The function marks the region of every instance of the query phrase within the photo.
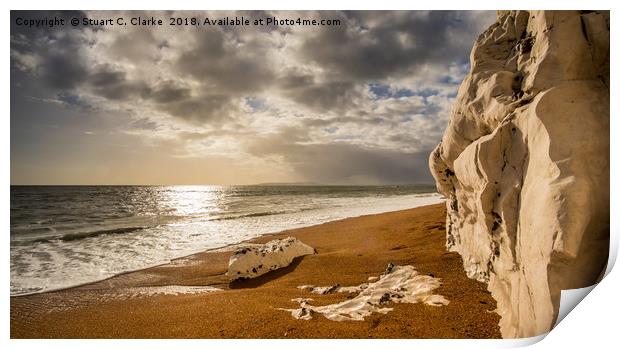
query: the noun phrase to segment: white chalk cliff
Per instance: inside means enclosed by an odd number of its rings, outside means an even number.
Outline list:
[[[500,11],[496,22],[479,37],[471,52],[471,70],[460,87],[450,120],[441,142],[429,157],[430,166],[439,191],[447,197],[447,248],[461,254],[469,277],[485,282],[497,303],[502,335],[506,338],[535,336],[550,331],[558,314],[560,291],[592,285],[600,278],[607,262],[610,224],[609,177],[609,39],[609,11]]]

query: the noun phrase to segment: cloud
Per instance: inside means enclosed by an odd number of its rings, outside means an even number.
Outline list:
[[[225,121],[233,112],[237,110],[238,106],[234,104],[230,97],[226,95],[205,95],[199,97],[179,100],[173,102],[163,103],[158,107],[172,116],[198,125],[202,125],[208,123],[212,125],[221,121]]]
[[[216,29],[211,28],[196,32],[188,36],[187,48],[180,55],[175,65],[180,73],[198,81],[208,91],[217,91],[217,93],[229,93],[234,94],[254,92],[273,82],[274,74],[270,65],[265,63],[264,59],[272,48],[268,43],[261,42],[261,34],[244,40],[228,32]]]
[[[244,162],[249,168],[267,161],[278,166],[273,172],[286,170],[291,180],[301,177],[314,181],[399,182],[429,180],[425,155],[440,138],[459,84],[467,72],[469,51],[476,37],[494,19],[494,13],[471,11],[314,11],[139,12],[37,12],[11,11],[11,67],[12,105],[12,129],[38,130],[46,116],[28,102],[51,103],[68,111],[101,118],[100,129],[86,128],[81,132],[96,130],[88,142],[102,142],[105,134],[122,134],[146,140],[135,144],[159,144],[158,149],[169,147],[169,155],[196,158],[223,156]],[[340,19],[343,25],[327,27],[276,26],[252,27],[85,27],[25,28],[14,25],[15,17],[36,18],[55,16],[100,18],[139,16],[220,18],[226,16],[244,16],[251,19],[273,16],[284,18]],[[81,126],[64,122],[59,110],[53,120],[59,133]]]
[[[108,65],[101,65],[96,67],[86,76],[85,83],[95,95],[103,97],[109,100],[129,100],[134,101],[137,99],[145,98],[151,94],[151,88],[145,83],[141,81],[132,81],[128,79],[125,71],[115,69]]]
[[[351,13],[344,19],[348,24],[344,29],[336,27],[318,31],[303,43],[300,54],[319,65],[348,78],[365,80],[381,79],[394,74],[411,73],[418,66],[429,62],[438,63],[448,63],[455,57],[461,57],[468,54],[473,40],[459,41],[453,39],[459,38],[458,32],[471,30],[471,25],[467,20],[467,13],[450,11],[388,11],[374,12],[360,11]]]
[[[139,130],[143,130],[154,131],[158,129],[159,125],[155,122],[147,118],[142,118],[131,122],[130,125],[130,129]]]
[[[285,94],[297,102],[309,107],[315,111],[323,112],[330,111],[341,111],[351,107],[356,98],[359,98],[360,94],[353,83],[349,81],[330,81],[322,83],[316,83],[313,81],[308,84],[301,85],[296,88],[287,88]]]
[[[171,103],[186,100],[191,97],[191,89],[187,87],[182,86],[178,86],[174,81],[166,81],[157,87],[152,93],[150,97],[157,103]]]
[[[303,180],[313,181],[332,184],[377,184],[392,183],[396,184],[422,182],[428,182],[432,179],[425,166],[420,166],[428,160],[428,151],[412,152],[405,152],[386,149],[372,148],[359,145],[344,143],[302,144],[310,139],[303,130],[294,128],[285,130],[273,136],[255,140],[249,145],[249,152],[259,156],[274,156],[284,163],[292,167],[295,172],[301,174]]]

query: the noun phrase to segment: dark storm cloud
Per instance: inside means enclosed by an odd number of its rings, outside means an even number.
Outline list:
[[[208,88],[221,93],[239,94],[253,92],[270,85],[274,76],[270,62],[265,62],[266,52],[273,48],[253,38],[242,41],[233,35],[217,29],[207,29],[194,33],[191,38],[192,41],[180,56],[176,65],[180,72],[202,82]]]
[[[208,123],[213,124],[218,124],[229,119],[230,115],[238,108],[231,102],[231,97],[224,95],[208,95],[194,98],[180,100],[168,103],[164,103],[159,106],[160,109],[177,118],[199,125]]]
[[[317,144],[302,144],[298,143],[309,139],[305,131],[300,129],[292,128],[283,130],[277,135],[257,140],[248,147],[249,151],[255,154],[281,156],[301,176],[308,180],[334,184],[348,184],[357,183],[362,184],[429,182],[431,178],[427,166],[422,165],[427,162],[429,151],[411,152],[406,152],[367,147],[355,144],[339,143]]]
[[[88,72],[86,67],[82,63],[77,56],[71,56],[70,50],[62,50],[64,51],[51,52],[42,59],[47,63],[40,67],[39,73],[44,80],[52,87],[60,89],[70,89],[77,86],[85,80]]]
[[[314,76],[310,74],[305,74],[293,70],[286,72],[283,76],[279,78],[278,83],[283,89],[290,89],[294,90],[303,88],[314,84]]]
[[[322,112],[334,110],[338,111],[350,107],[355,98],[359,97],[359,91],[355,91],[355,84],[350,81],[327,81],[329,82],[319,83],[311,82],[307,84],[301,84],[297,87],[287,89],[287,95],[296,101],[317,111]]]
[[[428,170],[424,165],[428,158],[429,151],[424,151],[413,153],[401,152],[392,150],[367,148],[357,145],[341,143],[288,147],[284,154],[285,158],[294,168],[296,172],[304,176],[309,180],[314,180],[324,183],[342,184],[351,183],[366,184],[430,182],[432,178]]]
[[[410,71],[419,65],[431,62],[436,64],[449,62],[468,54],[475,37],[472,33],[470,40],[456,41],[450,40],[456,35],[463,32],[472,32],[472,24],[462,12],[446,11],[360,11],[350,13],[347,19],[348,24],[345,28],[331,27],[318,31],[303,44],[300,54],[340,75],[359,80],[382,79],[395,73]]]
[[[116,70],[108,65],[99,65],[88,76],[87,82],[96,94],[110,100],[129,100],[139,98],[147,98],[151,93],[151,89],[146,83],[139,81],[132,81],[128,80],[125,71]]]
[[[357,84],[374,83],[402,75],[415,75],[418,68],[423,65],[444,66],[467,57],[480,26],[474,12],[438,11],[361,11],[339,12],[326,11],[320,15],[326,18],[340,18],[346,25],[339,27],[324,27],[319,30],[313,31],[303,43],[297,53],[299,60],[313,63],[321,67],[324,79],[319,82],[306,75],[293,75],[283,77],[280,81],[282,88],[290,89],[289,96],[296,101],[321,113],[339,107],[338,111],[352,107],[355,99],[362,97],[361,92],[351,87]]]
[[[186,100],[191,97],[191,89],[186,87],[178,86],[172,81],[166,81],[156,88],[152,93],[151,98],[158,103],[171,103],[179,101]]]
[[[86,78],[88,70],[83,61],[82,50],[85,44],[81,31],[61,26],[50,28],[40,28],[21,26],[16,26],[16,19],[21,18],[26,20],[57,17],[68,22],[73,16],[80,16],[84,13],[77,11],[11,11],[11,50],[22,54],[38,56],[40,64],[37,68],[37,73],[46,83],[55,88],[62,89],[70,89],[82,83]],[[11,58],[12,66],[20,65],[12,54]]]

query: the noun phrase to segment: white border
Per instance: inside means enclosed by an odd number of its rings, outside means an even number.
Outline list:
[[[6,113],[2,119],[2,160],[4,185],[0,189],[3,197],[1,211],[2,223],[6,230],[9,225],[10,144],[10,91],[9,87],[10,47],[9,9],[205,9],[399,9],[552,9],[580,9],[585,6],[591,9],[612,9],[611,44],[611,61],[618,57],[614,16],[619,2],[605,1],[582,1],[568,0],[553,2],[526,0],[516,2],[504,1],[425,1],[357,1],[349,3],[335,0],[316,0],[304,3],[280,0],[264,1],[225,0],[202,2],[187,0],[162,1],[140,0],[130,2],[126,0],[108,0],[95,3],[73,0],[45,1],[26,1],[2,2],[5,7],[0,16],[5,31],[1,38],[3,45],[3,83],[1,96]],[[580,347],[617,342],[617,313],[619,309],[620,273],[616,271],[609,274],[544,340],[536,346],[542,348],[552,348],[561,346]],[[250,342],[231,340],[171,340],[161,341],[145,340],[79,341],[9,340],[9,233],[5,230],[2,254],[3,267],[0,271],[1,279],[4,286],[3,308],[6,312],[2,318],[4,347],[38,347],[65,348],[89,346],[95,348],[108,348],[112,345],[126,347],[147,346],[157,348],[167,348],[174,344],[190,348],[202,348],[206,345],[227,348],[242,344],[261,347],[289,347],[293,345],[301,348],[331,345],[345,346],[372,347],[388,344],[385,340],[366,340],[362,341],[346,340],[335,341],[327,340],[316,341],[310,340],[254,340]],[[542,338],[525,340],[389,340],[390,345],[440,348],[457,347],[481,348],[508,347],[531,344]],[[611,228],[613,252],[612,266],[615,259],[620,231],[617,216],[611,215]],[[617,178],[618,170],[617,161],[618,139],[611,136],[611,179]],[[620,212],[618,205],[619,186],[612,180],[611,185],[611,212]],[[619,81],[618,71],[611,68],[612,91]],[[611,135],[619,135],[618,121],[611,117]],[[617,115],[618,99],[611,98],[611,115]]]

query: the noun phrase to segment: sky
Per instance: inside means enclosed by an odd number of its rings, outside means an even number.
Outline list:
[[[493,11],[314,11],[292,12],[271,11],[129,12],[25,12],[11,11],[11,117],[11,184],[247,184],[281,182],[307,182],[327,184],[386,184],[433,183],[428,167],[428,157],[447,125],[451,109],[461,81],[469,71],[469,55],[475,39],[496,19]],[[57,26],[52,29],[18,26],[16,18],[37,19],[55,16],[61,18],[103,18],[160,17],[167,24],[169,17],[221,18],[239,16],[252,20],[262,18],[341,19],[340,26],[134,26]]]

